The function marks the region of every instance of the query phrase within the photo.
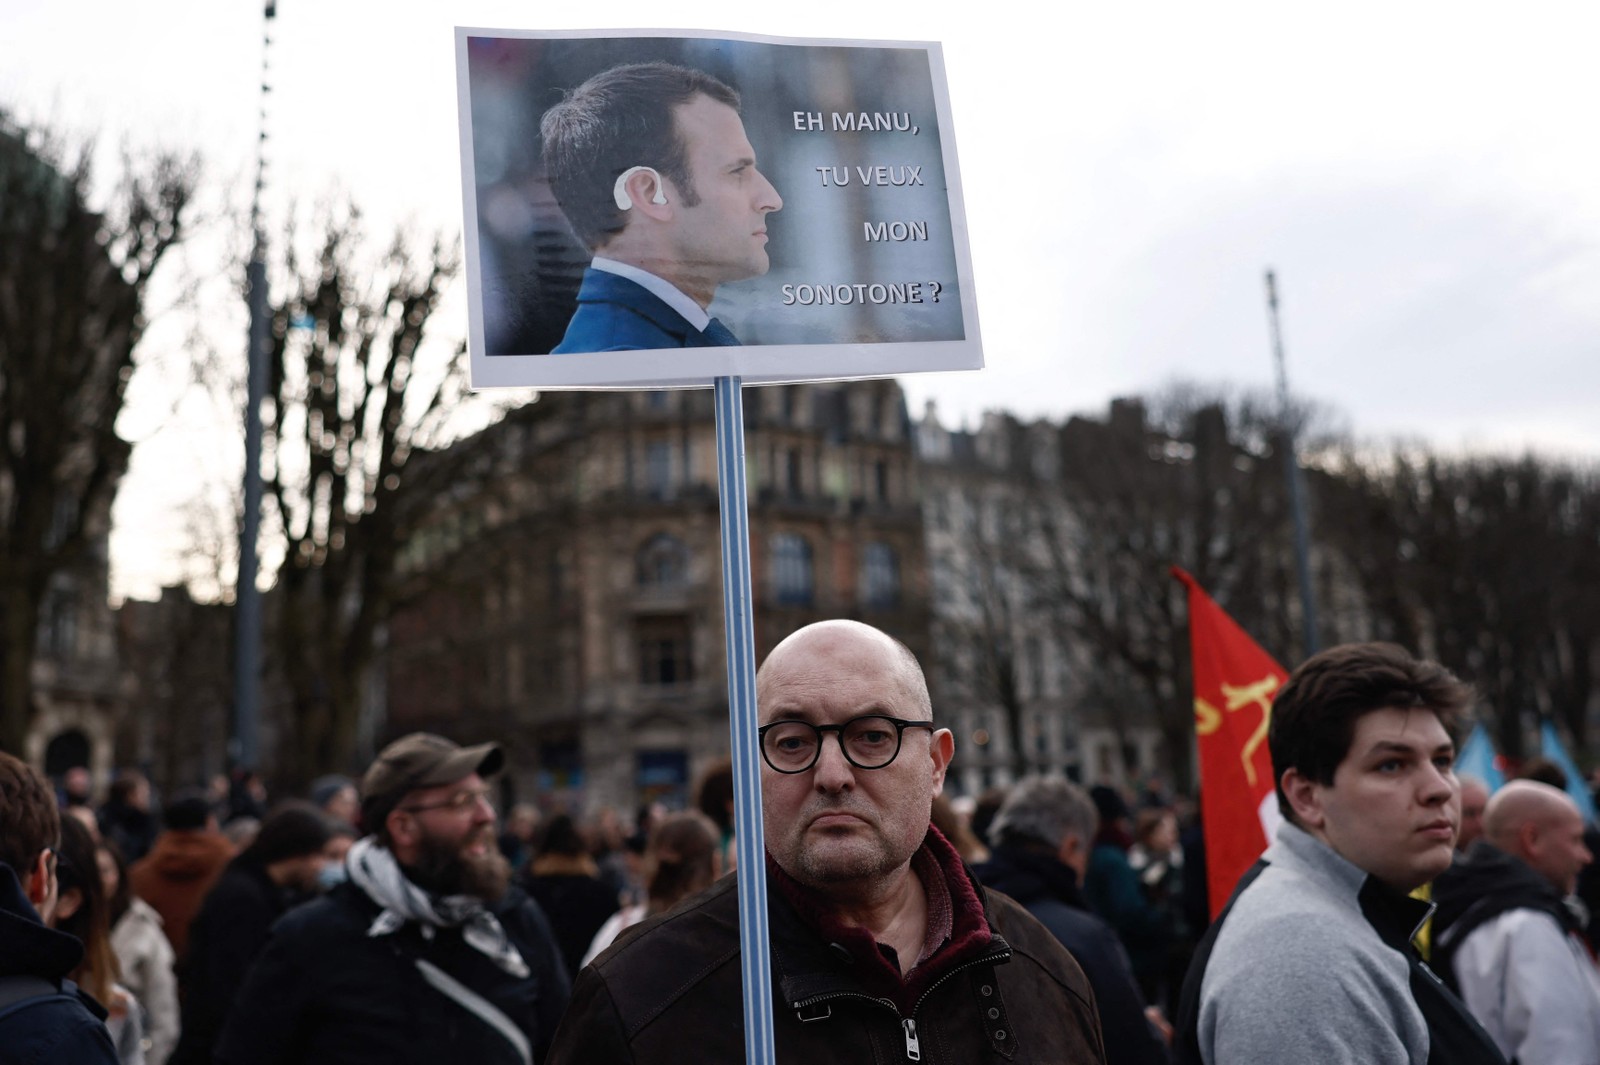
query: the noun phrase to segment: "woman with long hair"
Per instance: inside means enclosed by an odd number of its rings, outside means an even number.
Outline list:
[[[685,898],[708,887],[720,872],[718,828],[709,818],[699,812],[680,812],[665,817],[651,834],[645,856],[646,901],[617,911],[597,932],[581,965],[587,965],[626,929],[650,916],[667,911]]]
[[[69,976],[108,1010],[107,1026],[122,1065],[145,1065],[141,1008],[131,992],[118,984],[120,970],[110,937],[109,907],[100,874],[94,837],[80,821],[65,817],[61,821],[61,850],[57,861],[58,901],[51,921],[52,927],[77,937],[84,946],[83,961]]]
[[[109,901],[108,916],[111,926],[111,941],[121,972],[122,981],[144,1007],[146,1057],[149,1065],[163,1065],[177,1042],[179,1027],[178,995],[173,950],[162,928],[162,920],[155,910],[133,893],[127,877],[127,864],[119,847],[110,839],[102,838],[96,850],[105,895]]]

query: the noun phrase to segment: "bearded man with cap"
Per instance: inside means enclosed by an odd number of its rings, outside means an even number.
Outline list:
[[[504,766],[504,754],[494,743],[463,747],[439,736],[417,732],[390,743],[367,771],[361,784],[363,825],[370,834],[352,846],[346,860],[349,880],[280,920],[235,1003],[215,1057],[219,1065],[472,1062],[487,1065],[536,1065],[542,1061],[570,992],[554,936],[536,904],[510,882],[510,869],[495,844],[495,817],[487,781]]]

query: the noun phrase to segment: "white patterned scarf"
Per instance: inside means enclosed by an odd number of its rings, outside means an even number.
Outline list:
[[[431,939],[438,928],[461,927],[464,941],[514,977],[526,977],[530,972],[525,960],[481,899],[463,894],[436,898],[408,879],[391,852],[370,835],[354,843],[346,858],[350,881],[383,909],[367,930],[369,938],[395,933],[409,921],[419,923],[423,937]]]

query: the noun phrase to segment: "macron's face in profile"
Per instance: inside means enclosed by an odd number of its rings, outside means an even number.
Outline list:
[[[678,133],[685,145],[689,171],[698,203],[685,207],[683,191],[669,188],[668,195],[677,207],[671,238],[677,284],[692,296],[708,306],[718,284],[763,276],[768,270],[766,215],[782,207],[782,198],[756,165],[756,159],[737,110],[703,94],[673,109]]]

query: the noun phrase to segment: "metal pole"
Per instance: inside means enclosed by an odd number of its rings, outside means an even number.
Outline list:
[[[265,391],[269,319],[266,266],[266,240],[261,215],[261,199],[265,181],[267,129],[266,95],[270,92],[269,72],[270,24],[275,17],[275,1],[267,0],[264,11],[260,122],[258,141],[257,172],[251,207],[252,255],[246,271],[249,315],[243,487],[243,511],[240,530],[236,586],[234,668],[234,711],[230,754],[237,765],[253,770],[259,764],[259,680],[262,636],[261,599],[257,586],[259,531],[263,490],[260,468],[262,448],[261,409]]]
[[[1283,442],[1286,474],[1294,526],[1296,558],[1300,596],[1302,605],[1303,635],[1306,657],[1315,654],[1319,648],[1316,603],[1310,568],[1308,526],[1305,504],[1302,474],[1297,458],[1294,426],[1292,421],[1274,271],[1269,269],[1265,274],[1269,313],[1269,321],[1277,374],[1280,426]]]
[[[717,377],[713,383],[719,476],[725,631],[735,792],[737,882],[745,1029],[745,1059],[748,1065],[767,1065],[774,1062],[771,974],[757,724],[750,554],[741,377]]]

